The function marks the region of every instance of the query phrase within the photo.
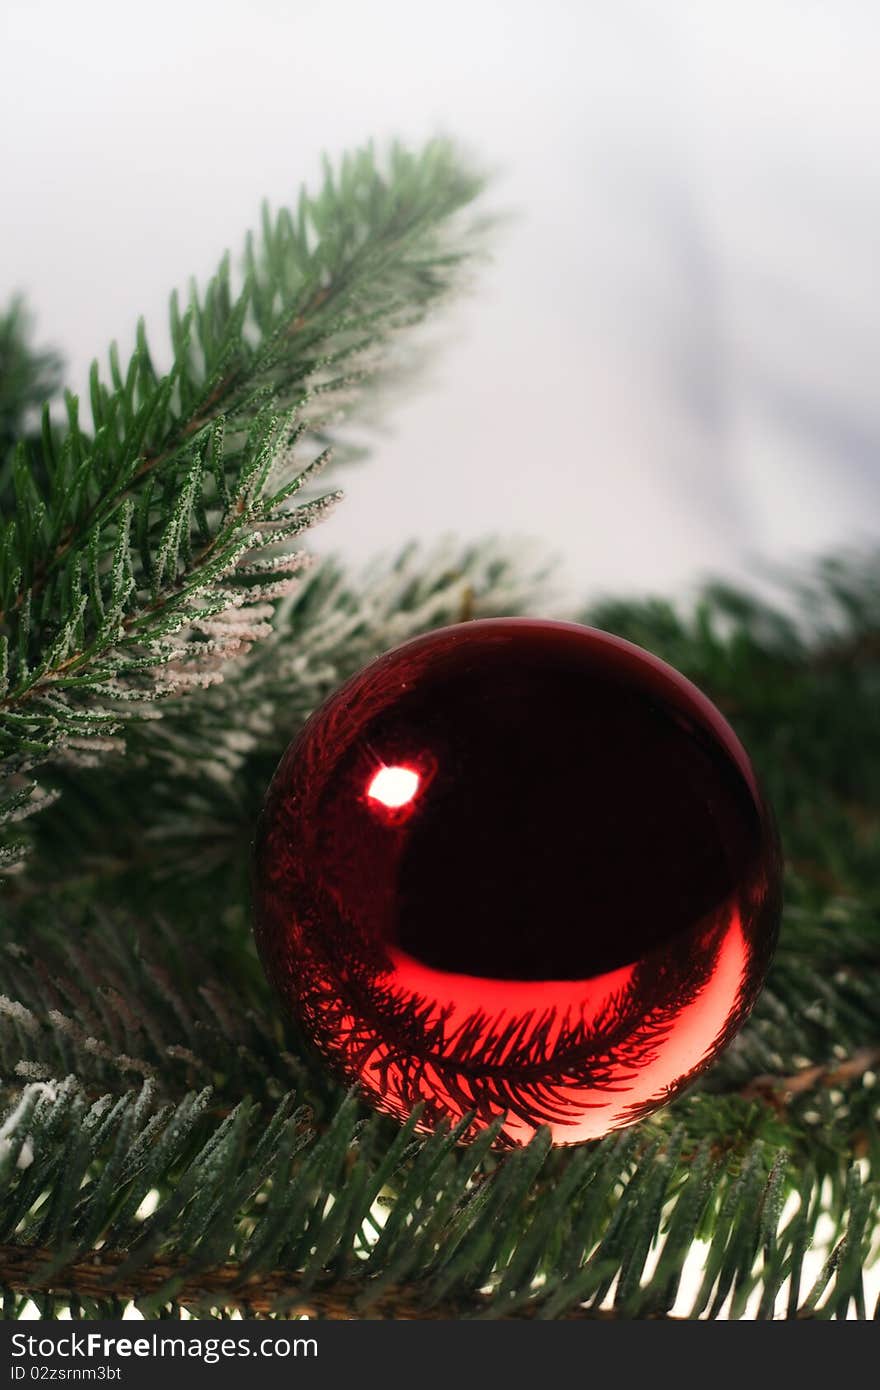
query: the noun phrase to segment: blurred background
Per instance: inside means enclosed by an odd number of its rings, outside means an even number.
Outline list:
[[[368,466],[347,473],[348,501],[311,543],[359,557],[443,532],[535,537],[560,556],[570,585],[584,598],[606,592],[685,591],[707,573],[739,577],[876,537],[880,498],[880,284],[880,164],[878,156],[880,10],[854,0],[708,0],[632,3],[369,0],[176,0],[136,7],[92,1],[5,0],[0,63],[3,118],[0,297],[21,289],[36,312],[38,337],[65,352],[70,385],[84,389],[89,361],[115,338],[128,350],[139,312],[161,350],[170,288],[209,275],[226,246],[237,250],[265,195],[277,206],[317,172],[322,151],[334,156],[370,137],[451,135],[495,174],[491,202],[515,214],[496,239],[494,259],[442,323],[442,353],[393,411]]]

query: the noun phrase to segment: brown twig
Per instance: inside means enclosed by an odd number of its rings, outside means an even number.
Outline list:
[[[805,1068],[789,1076],[781,1077],[765,1074],[754,1077],[739,1093],[746,1099],[758,1099],[771,1104],[780,1111],[784,1111],[790,1099],[820,1086],[826,1088],[843,1085],[858,1078],[866,1071],[880,1064],[880,1047],[865,1047],[842,1061],[831,1065],[820,1064]]]
[[[168,1288],[168,1301],[199,1311],[207,1308],[240,1309],[247,1318],[294,1312],[322,1319],[345,1320],[360,1319],[445,1320],[474,1315],[474,1304],[458,1305],[451,1299],[428,1306],[415,1286],[388,1287],[362,1312],[358,1303],[368,1288],[362,1280],[340,1280],[328,1289],[302,1290],[302,1276],[295,1271],[275,1269],[242,1282],[241,1270],[233,1262],[209,1268],[195,1275],[186,1275],[184,1262],[160,1259],[120,1277],[118,1272],[127,1259],[126,1253],[103,1250],[47,1275],[53,1253],[43,1247],[0,1245],[0,1286],[32,1297],[48,1294],[64,1300],[77,1299],[105,1301],[113,1298],[124,1302],[143,1300]],[[610,1311],[575,1308],[564,1315],[567,1319],[608,1319],[617,1316]],[[512,1316],[531,1318],[535,1310],[525,1306]],[[488,1306],[489,1300],[481,1295],[478,1303]]]

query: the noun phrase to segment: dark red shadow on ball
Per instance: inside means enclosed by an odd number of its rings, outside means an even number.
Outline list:
[[[756,999],[775,944],[780,908],[780,859],[776,833],[743,748],[719,712],[685,678],[628,642],[577,625],[514,619],[468,623],[420,637],[366,667],[314,714],[279,764],[259,823],[255,862],[256,936],[270,978],[322,1053],[343,1078],[357,1080],[377,1106],[402,1118],[421,1100],[424,1129],[476,1112],[471,1134],[504,1113],[502,1142],[523,1143],[544,1123],[558,1144],[592,1139],[651,1113],[703,1070],[737,1031]]]

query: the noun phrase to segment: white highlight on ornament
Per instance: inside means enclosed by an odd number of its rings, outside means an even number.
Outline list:
[[[378,801],[389,809],[395,809],[405,805],[414,798],[420,782],[419,774],[412,769],[400,766],[383,766],[376,773],[370,783],[367,794],[372,799]]]

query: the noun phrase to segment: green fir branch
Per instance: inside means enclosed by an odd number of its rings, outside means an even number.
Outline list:
[[[15,809],[41,805],[32,770],[68,751],[102,753],[157,698],[211,679],[222,661],[269,632],[274,602],[288,590],[302,559],[292,549],[302,532],[322,515],[333,495],[292,500],[328,455],[327,441],[345,412],[388,366],[395,336],[418,321],[455,283],[475,243],[459,215],[482,187],[445,142],[436,141],[414,155],[395,145],[384,163],[369,148],[326,171],[319,193],[301,195],[295,211],[264,212],[261,238],[248,238],[241,281],[234,280],[228,255],[202,294],[193,286],[185,309],[171,299],[172,362],[167,374],[157,371],[142,324],[128,365],[111,349],[109,384],[94,364],[90,380],[91,430],[83,426],[79,401],[68,393],[64,425],[55,425],[45,407],[40,441],[17,446],[0,521],[0,769]],[[28,371],[17,365],[7,388],[23,411],[47,369],[29,358]],[[294,458],[296,445],[320,452],[305,470]],[[2,853],[14,859],[18,847],[7,840]]]
[[[861,1167],[842,1165],[831,1204],[823,1199],[822,1167],[801,1158],[794,1163],[776,1137],[750,1136],[740,1117],[696,1145],[687,1132],[687,1110],[565,1154],[552,1151],[544,1130],[527,1147],[495,1159],[489,1131],[466,1147],[447,1129],[414,1143],[410,1126],[393,1130],[377,1116],[365,1121],[353,1099],[344,1100],[319,1134],[289,1095],[266,1117],[248,1100],[219,1118],[212,1116],[209,1092],[188,1092],[177,1105],[154,1108],[149,1083],[115,1100],[109,1095],[90,1101],[72,1081],[29,1084],[1,1129],[0,1179],[4,1184],[0,1277],[6,1316],[16,1316],[26,1293],[43,1306],[58,1297],[83,1316],[114,1315],[131,1299],[148,1317],[183,1308],[203,1316],[239,1307],[247,1315],[397,1316],[446,1317],[665,1317],[672,1314],[694,1240],[706,1241],[703,1279],[676,1316],[772,1316],[778,1305],[791,1317],[867,1316],[862,1277],[876,1216],[875,1154]],[[803,1256],[820,1207],[830,1218],[834,1240],[825,1268],[811,1286],[803,1277]]]

